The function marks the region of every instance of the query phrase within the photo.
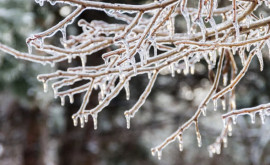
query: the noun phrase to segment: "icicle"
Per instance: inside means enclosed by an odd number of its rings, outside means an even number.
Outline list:
[[[151,150],[152,156],[155,156],[156,152],[156,149],[152,148]]]
[[[228,123],[228,136],[232,136],[232,127],[231,123]]]
[[[215,111],[217,110],[217,99],[213,99],[214,112]]]
[[[27,43],[28,50],[28,54],[31,55],[32,55],[32,45],[30,41],[29,43]]]
[[[260,111],[260,116],[262,124],[265,124],[265,114],[263,110]]]
[[[54,6],[56,4],[56,0],[48,0],[51,5]]]
[[[226,100],[224,99],[222,99],[222,104],[223,110],[226,110]]]
[[[232,101],[231,99],[231,104],[232,110],[235,110],[236,108],[236,103],[234,98]]]
[[[174,77],[175,77],[175,71],[174,64],[173,62],[170,66],[171,72],[171,76]]]
[[[206,108],[205,104],[202,108],[201,106],[201,111],[204,117],[205,115],[206,117]]]
[[[210,146],[208,147],[209,157],[212,158],[213,156],[213,152],[214,154],[213,150],[214,150],[212,146]]]
[[[206,36],[205,38],[206,33],[206,29],[202,18],[201,17],[197,20],[196,21],[196,22],[199,26],[201,30],[202,35],[203,39],[202,37],[202,42],[206,41]]]
[[[251,119],[251,123],[254,124],[255,122],[255,112],[251,112],[250,115]]]
[[[96,90],[98,89],[98,84],[94,84],[93,88]]]
[[[61,106],[64,106],[65,104],[65,97],[64,96],[60,96],[61,104]]]
[[[140,63],[142,67],[145,63],[146,59],[144,52],[140,49],[139,48],[138,52],[140,59]]]
[[[44,50],[43,49],[44,43],[44,38],[42,36],[41,38],[37,38],[38,43],[40,47],[40,49]]]
[[[227,141],[227,136],[225,135],[222,140],[223,142],[224,148],[227,148],[228,140]]]
[[[215,31],[215,37],[217,41],[218,38],[218,33],[215,21],[213,17],[211,17],[209,21],[211,26]]]
[[[174,21],[175,23],[174,19],[175,18],[171,16],[169,19],[168,24],[168,29],[170,33],[170,38],[172,38],[175,32]]]
[[[156,39],[155,41],[156,36],[154,35],[153,37],[152,44],[154,51],[154,57],[158,56],[157,55],[157,50]]]
[[[190,19],[189,14],[186,7],[187,0],[183,1],[182,2],[182,3],[180,7],[181,11],[182,14],[185,20],[187,25],[187,30],[189,36],[191,34],[191,30]]]
[[[202,143],[201,138],[201,136],[198,130],[196,133],[197,137],[198,147],[201,147]]]
[[[86,61],[87,59],[86,60],[86,55],[82,55],[84,54],[80,55],[82,66],[83,70],[85,70]]]
[[[186,76],[189,72],[189,62],[188,57],[184,57],[185,65],[186,66],[184,72],[184,73]]]
[[[234,56],[235,55],[237,50],[237,47],[233,46],[232,48],[232,52]]]
[[[149,81],[151,78],[151,72],[148,72],[147,74],[148,76]]]
[[[178,69],[176,70],[179,75],[181,73],[181,69]]]
[[[35,0],[35,2],[39,4],[41,6],[45,5],[44,4],[44,0]]]
[[[137,74],[137,70],[135,58],[133,57],[130,61],[133,68],[133,69],[135,76]]]
[[[127,81],[124,86],[126,94],[126,100],[129,100],[130,99],[130,95],[129,82]]]
[[[130,129],[130,115],[129,114],[125,114],[127,126],[127,129]]]
[[[162,155],[162,151],[160,150],[157,151],[158,159],[161,160]]]
[[[239,51],[239,57],[240,55],[241,62],[244,67],[245,63],[245,51],[243,49],[240,53]]]
[[[237,123],[236,120],[236,116],[234,115],[231,117],[234,125]]]
[[[64,25],[60,30],[62,34],[63,38],[64,43],[66,40],[66,25]]]
[[[72,117],[74,126],[77,126],[78,122],[77,117]]]
[[[194,75],[195,71],[195,64],[191,64],[193,65],[190,65],[190,71],[191,75]]]
[[[84,128],[85,122],[84,124],[84,119],[83,115],[80,115],[79,119],[80,118],[81,129],[82,128]]]
[[[126,56],[129,57],[130,55],[130,48],[128,43],[124,38],[122,41],[125,47],[126,51]]]
[[[217,153],[219,155],[221,152],[221,147],[219,143],[217,144],[215,144],[216,155]]]
[[[87,123],[88,121],[88,115],[84,115],[84,122]]]
[[[217,52],[214,50],[212,54],[213,58],[212,56],[213,60],[213,64],[215,65],[216,64],[217,56]]]
[[[94,130],[97,130],[97,120],[98,114],[97,113],[93,113],[92,115],[94,127]]]
[[[268,48],[269,54],[269,59],[270,57],[270,39],[267,39],[266,42]]]
[[[246,21],[245,22],[247,26],[248,29],[250,26],[251,20],[250,15],[247,15],[245,19]]]
[[[257,49],[257,55],[260,65],[260,71],[263,71],[264,64],[263,63],[263,58],[261,50],[259,49],[260,47],[259,46],[259,42],[257,47],[258,51]]]
[[[72,94],[67,95],[69,96],[70,103],[73,104],[74,102],[74,98]]]
[[[55,66],[55,62],[51,62],[51,67],[54,67]],[[45,65],[45,64],[44,63],[44,65]]]
[[[251,45],[252,44],[247,44],[246,47],[246,48],[249,53]]]
[[[237,21],[233,23],[234,29],[235,27],[236,37],[236,41],[238,42],[240,38],[240,34],[239,27],[240,29],[238,22]]]
[[[53,88],[53,90],[55,98],[57,97],[57,89],[55,88]]]
[[[227,118],[223,118],[225,119],[222,119],[223,123],[223,127],[225,128],[227,124]]]
[[[183,143],[182,134],[178,135],[180,136],[177,136],[179,143],[179,149],[181,153],[183,150]]]
[[[68,55],[67,57],[68,59],[68,63],[71,63],[72,61],[72,55]]]
[[[44,92],[47,93],[48,91],[48,82],[44,80],[43,83]]]

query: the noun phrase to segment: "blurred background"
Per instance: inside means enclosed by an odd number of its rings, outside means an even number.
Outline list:
[[[143,165],[174,165],[178,164],[189,165],[201,164],[222,165],[248,165],[270,164],[270,147],[269,143],[270,137],[270,120],[266,118],[266,124],[262,125],[258,116],[255,124],[250,124],[250,117],[239,117],[237,125],[233,125],[233,136],[228,138],[228,148],[222,150],[221,154],[210,158],[207,149],[208,145],[212,144],[220,133],[222,126],[221,115],[224,111],[213,112],[212,103],[208,105],[207,117],[200,117],[199,125],[202,136],[202,147],[198,149],[194,128],[190,127],[184,134],[184,151],[180,153],[177,143],[170,144],[163,152],[161,161],[151,155],[150,149],[160,143],[193,115],[196,109],[211,87],[208,78],[207,66],[202,63],[196,65],[195,75],[187,75],[179,74],[173,78],[165,73],[159,76],[149,97],[141,109],[131,121],[131,129],[127,130],[125,118],[123,112],[131,107],[136,101],[146,86],[148,81],[147,75],[140,76],[131,80],[131,100],[126,102],[124,90],[98,116],[98,130],[93,130],[92,119],[86,124],[86,128],[74,127],[70,116],[79,109],[82,96],[76,96],[74,104],[67,104],[61,108],[59,99],[54,100],[52,89],[47,93],[43,93],[43,85],[35,79],[38,74],[51,72],[58,69],[66,69],[69,65],[63,62],[53,68],[16,59],[0,51],[0,165],[7,165]],[[50,6],[48,2],[41,7],[32,0],[0,0],[0,42],[10,46],[20,51],[27,52],[27,47],[24,40],[29,36],[47,29],[61,20],[74,9],[63,5]],[[270,94],[270,68],[268,56],[268,50],[263,50],[265,66],[264,71],[260,73],[258,59],[254,59],[247,74],[238,85],[236,91],[237,109],[269,102]],[[76,20],[83,19],[90,21],[94,19],[115,22],[102,11],[89,10],[82,13]],[[176,32],[185,32],[186,25],[184,19],[179,17],[176,24]],[[111,2],[140,4],[152,2],[143,0],[107,0]],[[75,23],[67,28],[68,35],[80,34],[81,30]],[[99,53],[88,59],[88,65],[96,65],[100,63]],[[58,44],[61,34],[57,33],[54,38],[46,40],[46,44]],[[230,1],[221,1],[218,6],[230,5]],[[98,103],[97,99],[91,99],[89,107]],[[259,12],[265,14],[267,10],[263,8]],[[236,59],[240,69],[241,68],[240,59]],[[72,61],[75,66],[76,61]]]

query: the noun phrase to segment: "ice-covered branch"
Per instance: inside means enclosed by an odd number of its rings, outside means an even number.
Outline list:
[[[164,0],[154,1],[148,4],[134,5],[82,0],[36,0],[41,6],[48,1],[51,5],[64,4],[76,7],[74,11],[54,26],[42,32],[33,35],[26,40],[30,53],[22,53],[0,43],[0,50],[17,58],[37,63],[54,65],[63,61],[71,62],[77,57],[81,60],[81,64],[51,73],[42,74],[38,76],[38,80],[44,83],[44,91],[48,91],[48,82],[51,81],[55,97],[59,97],[63,106],[67,96],[72,104],[76,94],[84,94],[80,109],[72,116],[75,126],[79,121],[82,128],[88,120],[88,115],[92,116],[95,130],[97,126],[97,116],[118,95],[121,90],[125,90],[127,101],[130,97],[129,83],[131,79],[139,75],[146,74],[150,78],[145,90],[132,108],[124,113],[127,119],[128,129],[130,120],[144,103],[151,91],[159,73],[163,70],[170,70],[172,78],[176,73],[194,74],[196,64],[204,60],[209,70],[210,80],[213,85],[192,117],[187,121],[176,131],[158,146],[152,149],[153,154],[157,153],[160,159],[162,150],[170,143],[178,139],[180,150],[183,150],[183,132],[194,124],[198,143],[201,147],[201,138],[198,119],[201,114],[206,115],[206,107],[212,98],[214,105],[216,111],[217,99],[222,99],[223,109],[228,111],[223,117],[226,121],[224,128],[214,144],[209,147],[210,154],[220,152],[221,142],[227,144],[227,134],[230,134],[231,126],[234,116],[261,111],[268,108],[268,104],[249,109],[236,111],[235,94],[235,89],[240,80],[244,77],[254,56],[258,56],[261,71],[263,67],[263,56],[261,50],[266,45],[270,50],[270,36],[269,31],[270,17],[258,17],[255,12],[260,5],[264,5],[260,0],[232,0],[231,6],[219,7],[217,0],[198,0],[198,8],[192,8],[188,6],[188,0]],[[98,10],[121,22],[110,23],[94,20],[90,22],[80,19],[77,23],[82,30],[80,34],[67,37],[66,28],[73,23],[85,10]],[[183,17],[187,25],[187,31],[179,34],[176,28],[177,16]],[[89,110],[87,106],[93,90],[97,90],[99,104]],[[59,31],[63,33],[60,39],[61,46],[48,43],[44,40],[54,36]],[[95,53],[103,62],[96,66],[88,66],[87,61]],[[243,67],[238,74],[237,62],[239,55]],[[225,96],[228,92],[230,98],[226,103]],[[264,1],[265,6],[269,6],[269,1]],[[220,77],[223,77],[223,87],[220,82]],[[43,52],[39,56],[37,52]],[[220,18],[218,22],[216,18]],[[231,77],[227,76],[231,73]]]

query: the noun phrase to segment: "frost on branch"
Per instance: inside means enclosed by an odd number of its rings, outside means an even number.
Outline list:
[[[44,84],[44,92],[48,91],[48,82],[51,82],[55,97],[61,100],[63,106],[67,97],[72,105],[76,94],[84,94],[80,109],[72,117],[75,126],[79,125],[84,128],[89,116],[93,119],[94,130],[98,128],[98,115],[118,95],[121,90],[125,91],[127,100],[130,99],[129,83],[132,78],[144,74],[148,76],[149,81],[144,91],[132,108],[124,112],[127,123],[127,128],[130,128],[130,119],[135,117],[136,113],[144,103],[151,91],[160,72],[169,68],[172,78],[177,73],[194,74],[196,63],[204,62],[209,70],[209,80],[212,84],[210,91],[202,100],[194,115],[159,145],[152,149],[152,154],[161,159],[163,149],[169,144],[177,140],[181,152],[184,146],[183,137],[185,132],[190,126],[194,126],[197,139],[198,147],[202,146],[202,137],[199,128],[199,117],[207,115],[209,101],[214,105],[213,111],[218,111],[218,103],[221,102],[224,115],[222,116],[224,127],[220,135],[213,144],[208,147],[211,157],[214,153],[220,154],[222,145],[227,146],[227,136],[232,136],[232,123],[236,123],[237,117],[242,114],[250,114],[252,123],[255,123],[255,115],[259,112],[262,122],[268,114],[268,104],[249,109],[236,110],[235,87],[246,74],[254,56],[258,57],[261,72],[263,68],[263,55],[261,50],[266,45],[270,50],[270,35],[269,30],[270,17],[257,17],[254,11],[261,5],[269,6],[269,1],[240,1],[233,0],[231,5],[224,7],[218,7],[218,0],[198,0],[198,8],[192,8],[188,6],[188,0],[171,0],[155,1],[149,4],[137,5],[104,3],[95,1],[69,0],[35,0],[41,6],[48,1],[52,5],[61,3],[75,7],[74,11],[54,26],[41,33],[34,34],[25,40],[30,52],[26,53],[19,52],[7,46],[0,44],[0,50],[5,52],[17,58],[26,60],[45,65],[49,63],[52,67],[57,63],[64,61],[70,63],[76,58],[80,58],[81,64],[75,67],[71,67],[51,73],[39,75],[37,79]],[[84,20],[74,21],[84,10],[99,10],[123,23],[111,23],[95,20],[88,22]],[[96,66],[87,66],[87,58],[101,50],[110,50],[100,55],[105,63]],[[75,36],[67,36],[66,27],[76,22],[83,32]],[[187,25],[187,31],[183,33],[176,33],[176,25],[178,15],[184,19]],[[45,43],[46,39],[54,36],[58,31],[63,34],[60,39],[62,47]],[[93,90],[97,90],[99,104],[91,109],[86,109]],[[39,51],[47,55],[34,55]],[[216,18],[222,18],[221,23],[216,22]],[[236,66],[239,58],[242,66]],[[73,87],[79,82],[83,82],[80,86]],[[223,83],[219,82],[222,78]]]

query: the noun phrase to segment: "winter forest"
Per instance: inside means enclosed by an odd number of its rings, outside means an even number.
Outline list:
[[[270,76],[270,0],[97,0],[0,0],[0,165],[136,165],[140,164],[151,165],[192,165],[196,164],[227,165],[263,165],[270,164],[270,118],[270,85],[267,81]]]

